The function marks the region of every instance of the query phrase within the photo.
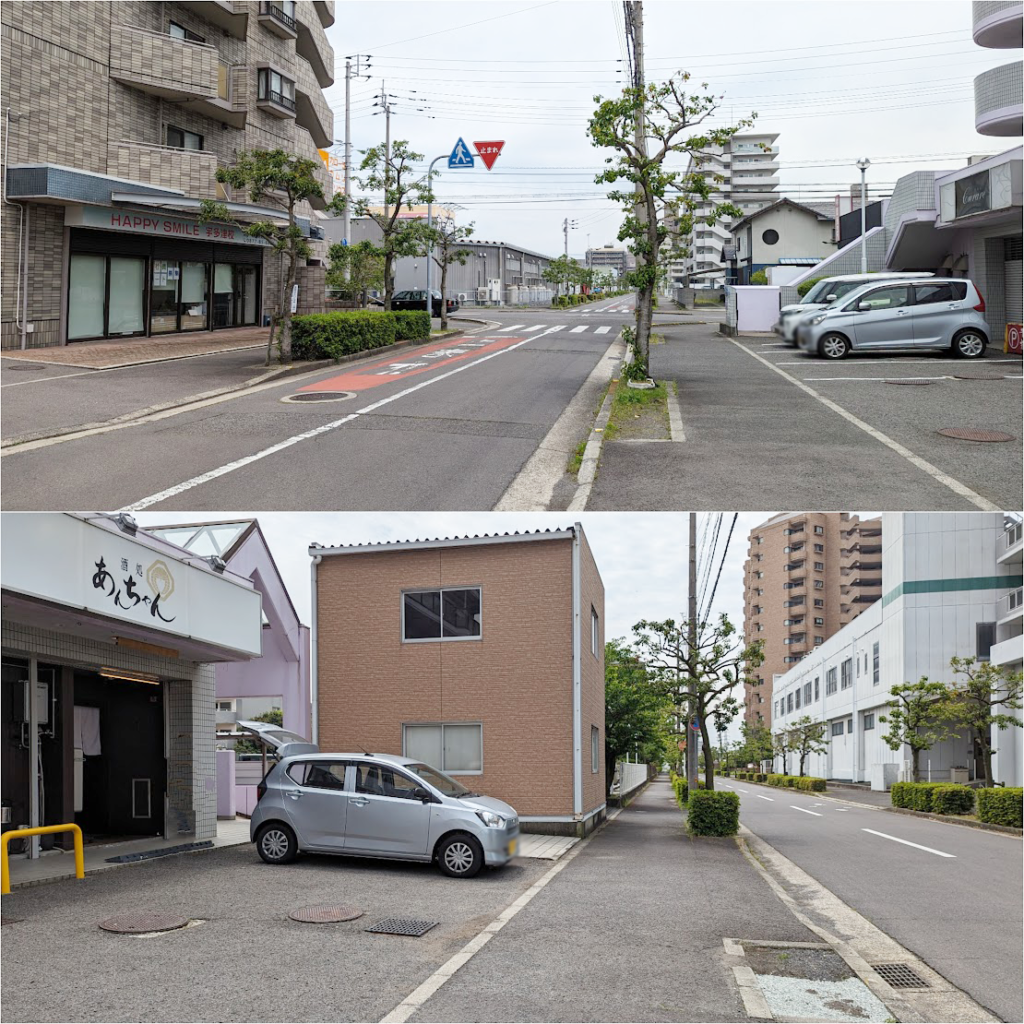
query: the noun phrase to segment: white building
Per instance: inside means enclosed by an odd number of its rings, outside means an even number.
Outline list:
[[[949,664],[953,656],[991,659],[994,663],[1020,666],[1024,652],[1021,592],[1022,543],[1020,518],[994,513],[886,513],[883,518],[882,598],[774,682],[773,728],[782,729],[805,716],[827,723],[827,753],[811,755],[804,769],[808,774],[832,779],[871,782],[874,788],[888,788],[910,766],[911,750],[893,751],[882,740],[890,687],[922,679],[952,682]],[[946,740],[921,754],[921,775],[934,781],[950,781],[952,768],[966,766],[969,781],[983,775],[981,755],[968,735]],[[1022,782],[1022,729],[1009,729],[995,736],[994,779],[1018,787]],[[776,770],[782,770],[782,758],[776,758]],[[789,771],[796,771],[790,754]]]
[[[674,284],[683,285],[692,274],[701,274],[688,283],[717,287],[725,284],[727,267],[723,257],[723,246],[731,241],[730,222],[736,218],[720,218],[713,226],[705,221],[714,205],[729,201],[741,209],[745,215],[771,205],[779,183],[778,172],[779,150],[777,143],[778,133],[751,133],[736,134],[722,147],[715,147],[702,155],[697,163],[691,159],[686,173],[702,172],[707,176],[721,176],[724,180],[715,184],[709,202],[695,209],[692,233],[678,240],[689,249],[690,256],[670,265],[669,276]]]

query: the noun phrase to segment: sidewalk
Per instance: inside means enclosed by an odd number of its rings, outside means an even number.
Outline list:
[[[599,832],[569,865],[410,1018],[416,1021],[736,1021],[748,1019],[731,968],[725,963],[723,938],[817,942],[786,908],[748,862],[734,839],[690,838],[667,781],[660,777],[634,802]]]

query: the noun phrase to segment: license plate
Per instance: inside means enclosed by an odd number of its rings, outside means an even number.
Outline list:
[[[511,857],[516,855],[517,847],[517,839],[513,839],[509,841],[508,848],[508,855]]]

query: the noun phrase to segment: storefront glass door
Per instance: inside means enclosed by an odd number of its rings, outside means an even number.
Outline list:
[[[139,334],[145,330],[144,303],[146,260],[141,258],[110,257],[109,280],[110,284],[107,334],[111,336]]]
[[[179,262],[159,259],[153,259],[152,264],[150,312],[150,334],[172,333],[178,331],[178,297],[181,269]]]
[[[231,327],[235,325],[235,312],[233,268],[230,264],[215,264],[214,269],[213,306],[213,328],[220,328]]]
[[[68,338],[72,340],[104,336],[106,276],[106,256],[76,254],[71,257],[70,272]]]
[[[257,267],[250,265],[239,265],[234,267],[236,302],[236,324],[241,325],[255,325],[257,321],[258,281]]]
[[[180,330],[187,331],[204,329],[208,326],[207,283],[207,263],[186,261],[182,265],[180,295]]]

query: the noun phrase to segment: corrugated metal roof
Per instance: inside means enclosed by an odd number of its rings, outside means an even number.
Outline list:
[[[568,527],[529,531],[518,531],[490,534],[480,534],[452,537],[415,539],[400,541],[383,541],[352,545],[327,546],[314,543],[308,549],[311,556],[363,553],[385,550],[396,550],[453,546],[469,546],[572,538],[581,527],[578,523]]]

